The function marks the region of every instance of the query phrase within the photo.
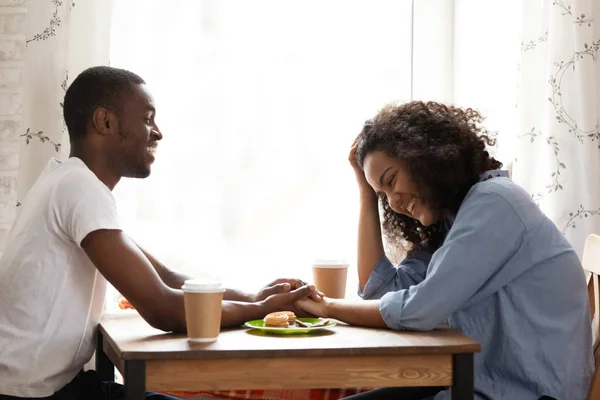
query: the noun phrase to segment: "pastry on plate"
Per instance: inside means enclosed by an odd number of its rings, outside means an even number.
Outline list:
[[[285,312],[275,312],[267,315],[263,319],[265,328],[266,327],[289,328],[289,315]],[[295,315],[294,318],[295,320]]]

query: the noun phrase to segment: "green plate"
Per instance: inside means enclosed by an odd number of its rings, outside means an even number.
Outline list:
[[[330,320],[329,324],[325,326],[315,327],[311,327],[305,328],[296,326],[287,328],[269,327],[264,326],[264,320],[253,320],[245,323],[244,326],[253,329],[257,329],[268,333],[279,334],[300,334],[309,333],[325,329],[327,329],[336,325],[334,321]],[[309,323],[314,324],[322,320],[322,318],[298,318],[300,321]]]

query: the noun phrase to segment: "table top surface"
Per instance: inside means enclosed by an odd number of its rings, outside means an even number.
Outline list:
[[[105,339],[121,359],[126,360],[206,359],[242,358],[305,357],[334,356],[397,356],[409,354],[443,354],[472,353],[480,351],[480,344],[451,328],[443,327],[427,332],[398,332],[387,329],[364,328],[340,324],[327,329],[305,334],[287,335],[276,335],[240,327],[222,330],[216,342],[210,343],[190,343],[185,335],[168,333],[152,328],[135,312],[124,316],[106,316],[102,318],[99,328]]]

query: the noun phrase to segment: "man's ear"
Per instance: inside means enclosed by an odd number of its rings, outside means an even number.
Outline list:
[[[92,119],[92,123],[95,130],[104,135],[110,135],[114,133],[118,130],[116,115],[112,112],[104,108],[97,108],[94,112]]]

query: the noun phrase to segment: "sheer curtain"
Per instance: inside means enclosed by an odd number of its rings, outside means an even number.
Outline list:
[[[67,129],[63,121],[62,104],[65,92],[72,80],[83,70],[93,65],[106,64],[109,59],[110,30],[112,1],[103,0],[83,1],[54,1],[29,2],[27,12],[27,35],[23,81],[23,117],[20,127],[21,146],[19,155],[18,200],[22,200],[27,192],[51,157],[66,159],[69,154],[69,141]]]
[[[89,66],[107,63],[109,58],[108,50],[111,20],[110,15],[112,0],[60,1],[56,0],[46,1],[5,0],[0,2],[0,256],[4,248],[7,237],[25,195],[51,157],[66,158],[69,153],[68,135],[63,122],[61,104],[70,79]]]
[[[523,35],[518,114],[518,153],[514,176],[516,181],[524,186],[548,216],[555,222],[578,252],[582,253],[586,236],[600,230],[600,123],[600,99],[598,90],[600,81],[600,65],[598,61],[600,45],[600,31],[598,25],[600,6],[596,0],[575,0],[567,2],[524,2],[523,14],[527,16],[522,25]]]
[[[351,3],[343,0],[290,2],[271,0],[180,0],[175,7],[159,1],[132,0],[115,4],[110,65],[129,69],[143,76],[154,94],[158,109],[157,120],[164,134],[151,177],[145,180],[124,180],[114,191],[128,232],[168,265],[194,275],[205,274],[220,275],[228,285],[254,289],[279,276],[293,276],[311,280],[309,264],[312,258],[338,257],[355,258],[358,192],[347,159],[348,148],[367,118],[388,102],[409,100],[411,95],[411,0],[381,0]],[[348,294],[356,292],[354,262],[349,272]]]

